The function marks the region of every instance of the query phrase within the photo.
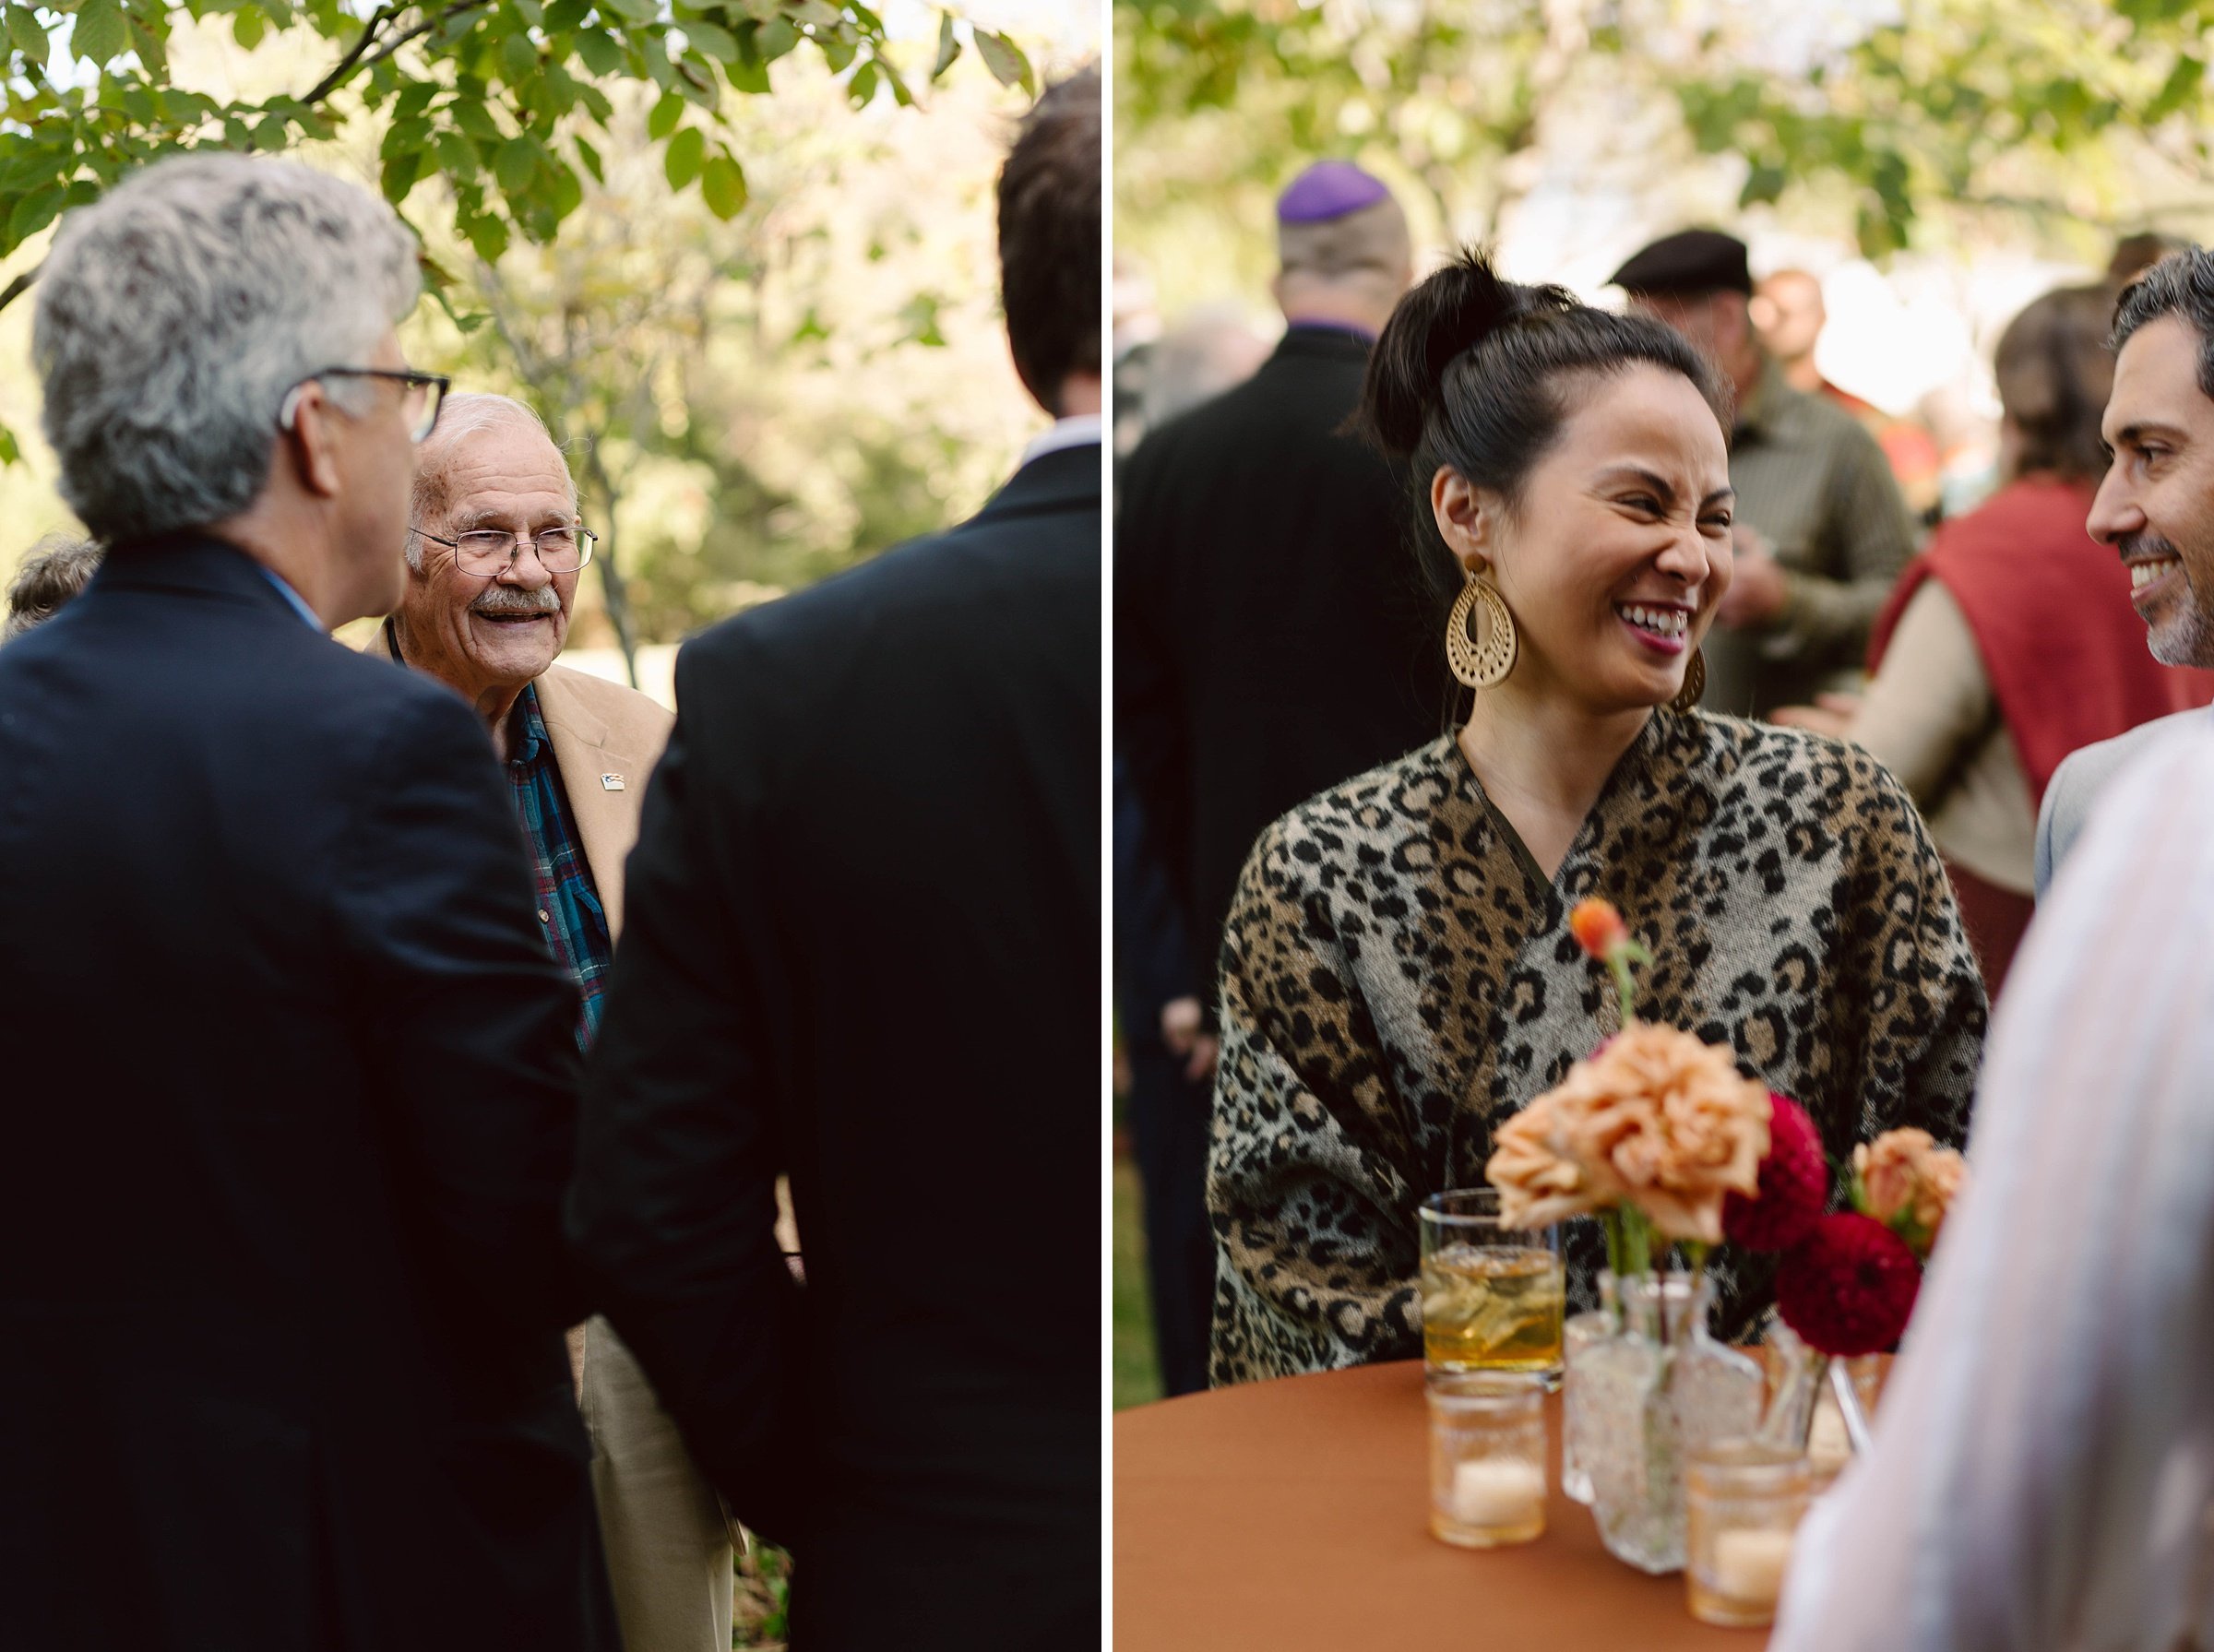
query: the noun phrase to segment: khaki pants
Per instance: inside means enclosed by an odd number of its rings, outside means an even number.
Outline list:
[[[584,1325],[580,1404],[593,1447],[591,1470],[613,1590],[626,1652],[730,1652],[734,1563],[731,1538],[718,1495],[692,1462],[671,1416],[663,1409],[642,1370],[602,1317]]]

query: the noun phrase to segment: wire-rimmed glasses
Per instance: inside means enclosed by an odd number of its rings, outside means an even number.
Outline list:
[[[480,577],[496,576],[519,556],[525,544],[531,545],[542,566],[551,575],[577,572],[589,562],[598,536],[581,526],[556,526],[528,535],[503,529],[471,530],[450,540],[417,528],[411,529],[423,538],[452,550],[460,571]]]
[[[302,391],[313,380],[331,376],[380,378],[402,385],[402,414],[408,422],[411,442],[420,445],[433,430],[451,381],[447,376],[411,370],[328,365],[303,377],[288,389],[279,410],[279,428],[290,432],[293,427]]]

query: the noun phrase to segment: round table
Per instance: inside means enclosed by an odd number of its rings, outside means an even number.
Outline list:
[[[1353,1652],[1357,1649],[1499,1647],[1504,1652],[1668,1652],[1676,1648],[1756,1652],[1767,1632],[1707,1627],[1688,1616],[1683,1575],[1649,1577],[1605,1553],[1589,1512],[1558,1492],[1559,1398],[1548,1401],[1553,1462],[1545,1534],[1530,1544],[1482,1551],[1448,1547],[1427,1533],[1427,1438],[1422,1361],[1411,1361],[1246,1385],[1129,1409],[1114,1415],[1113,1599],[1115,1645],[1131,1652]]]

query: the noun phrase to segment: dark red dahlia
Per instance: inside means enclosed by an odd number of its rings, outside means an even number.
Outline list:
[[[1781,1258],[1777,1273],[1777,1304],[1783,1320],[1814,1349],[1833,1356],[1852,1356],[1885,1351],[1897,1346],[1914,1307],[1922,1270],[1913,1252],[1896,1232],[1870,1218],[1851,1211],[1821,1216],[1807,1238]]]
[[[1761,1251],[1787,1251],[1805,1238],[1822,1214],[1827,1197],[1827,1170],[1821,1138],[1808,1113],[1793,1100],[1771,1093],[1770,1147],[1760,1167],[1756,1193],[1750,1196],[1731,1193],[1724,1201],[1723,1227],[1726,1239],[1743,1247]]]

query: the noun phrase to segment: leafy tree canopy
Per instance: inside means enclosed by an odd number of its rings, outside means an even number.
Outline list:
[[[1752,0],[1115,0],[1120,195],[1138,214],[1242,184],[1280,183],[1288,163],[1320,154],[1375,154],[1428,187],[1438,218],[1460,233],[1490,234],[1537,174],[1537,152],[1562,122],[1620,121],[1628,140],[1670,153],[1741,154],[1748,163],[1741,204],[1774,203],[1803,191],[1844,192],[1862,250],[1876,257],[1911,244],[1944,214],[1964,207],[2064,220],[2206,203],[2211,100],[2205,77],[2214,0],[1904,0],[1851,16]],[[1636,111],[1663,110],[1674,130],[1657,142]]]
[[[743,161],[726,137],[725,97],[768,93],[772,63],[805,46],[843,74],[848,99],[858,107],[881,95],[911,105],[911,73],[893,61],[879,15],[853,0],[148,0],[0,1],[6,22],[6,102],[0,109],[0,257],[6,257],[68,208],[90,201],[125,172],[166,153],[208,147],[276,152],[304,139],[332,139],[348,121],[368,115],[381,124],[381,180],[387,198],[400,206],[423,179],[442,175],[450,185],[454,226],[481,257],[494,261],[515,236],[547,244],[583,198],[580,172],[601,178],[605,163],[589,133],[604,134],[614,112],[607,91],[620,81],[646,82],[660,92],[648,126],[672,189],[697,186],[717,217],[734,218],[747,198]],[[167,45],[184,18],[227,18],[233,37],[250,50],[274,31],[304,26],[331,50],[295,92],[230,101],[172,82]],[[943,76],[969,41],[1001,83],[1030,87],[1031,68],[1015,42],[944,13],[929,79]],[[0,293],[2,307],[30,284],[27,271]]]

